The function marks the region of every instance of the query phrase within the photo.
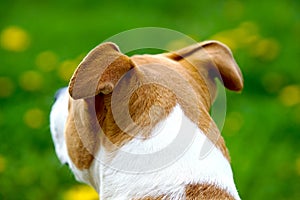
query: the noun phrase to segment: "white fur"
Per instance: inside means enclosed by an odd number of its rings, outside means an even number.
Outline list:
[[[62,163],[68,163],[77,180],[84,182],[91,185],[97,190],[100,195],[101,199],[113,199],[124,200],[134,196],[135,197],[156,196],[160,194],[173,194],[172,199],[185,199],[185,185],[191,183],[204,183],[213,184],[229,193],[236,199],[240,199],[235,186],[230,165],[223,155],[207,138],[204,133],[195,126],[184,114],[179,105],[177,105],[167,119],[157,125],[153,132],[153,137],[147,140],[134,139],[117,151],[112,154],[106,151],[104,146],[101,146],[99,151],[89,170],[79,171],[70,160],[67,152],[63,133],[67,114],[67,92],[65,92],[54,105],[50,116],[51,124],[51,130],[57,154]],[[204,148],[210,148],[209,153],[204,157],[200,157],[200,153]],[[100,138],[103,145],[107,139],[102,134]],[[171,161],[166,161],[166,155],[173,158]],[[159,162],[161,165],[154,165]],[[183,132],[186,136],[182,137]],[[165,148],[167,151],[163,152]]]
[[[66,122],[68,115],[68,105],[69,97],[68,88],[63,88],[60,92],[58,97],[52,108],[50,115],[50,128],[55,148],[56,153],[59,159],[62,164],[68,164],[74,174],[77,181],[80,181],[85,183],[90,184],[91,176],[91,175],[88,170],[78,170],[74,164],[72,162],[68,154],[65,139],[65,134],[64,136]]]
[[[160,128],[154,129],[156,135],[148,140],[134,139],[119,150],[109,163],[105,163],[104,159],[97,157],[102,161],[94,162],[91,168],[95,183],[102,199],[128,199],[133,196],[139,197],[152,196],[156,196],[160,194],[172,194],[174,199],[184,199],[185,185],[191,183],[204,183],[213,184],[225,190],[236,199],[240,199],[235,186],[230,165],[223,155],[207,138],[202,131],[197,128],[184,114],[178,104],[167,119],[158,125]],[[137,171],[124,171],[121,166],[125,168],[142,168],[145,166],[134,166],[142,164],[135,161],[133,154],[132,160],[123,160],[124,153],[130,152],[137,155],[137,160],[139,155],[144,154],[144,165],[150,165],[154,162],[158,162],[164,161],[164,157],[158,158],[154,161],[152,159],[156,157],[146,156],[147,153],[153,153],[158,152],[172,143],[179,131],[182,121],[187,122],[189,127],[194,127],[195,133],[188,137],[189,132],[186,132],[188,138],[192,139],[189,145],[181,155],[179,154],[171,163],[167,163],[159,168],[148,171],[139,170]],[[210,151],[204,158],[200,158],[200,153],[202,150],[204,142],[211,144],[204,148],[211,147]],[[174,156],[171,151],[169,156]],[[105,153],[101,152],[102,157]],[[117,170],[115,166],[120,167]]]
[[[69,97],[68,93],[67,88],[66,88],[61,89],[61,90],[58,98],[54,104],[51,111],[50,116],[50,128],[55,147],[56,153],[59,159],[63,164],[68,163],[69,159],[67,154],[67,150],[65,141],[64,136],[64,130],[68,114],[68,101]]]

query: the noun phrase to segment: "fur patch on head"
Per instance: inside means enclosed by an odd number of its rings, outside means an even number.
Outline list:
[[[99,149],[99,134],[105,134],[109,141],[117,147],[123,145],[134,137],[148,138],[151,131],[156,124],[166,118],[177,103],[181,106],[186,116],[198,126],[206,135],[221,151],[226,158],[230,160],[228,152],[223,139],[217,127],[208,113],[216,95],[215,77],[220,78],[228,89],[238,91],[243,88],[243,79],[240,71],[229,49],[224,45],[215,41],[207,41],[170,53],[155,55],[147,55],[128,57],[120,52],[118,47],[112,43],[104,43],[93,49],[79,65],[72,78],[69,85],[69,91],[71,98],[70,113],[65,131],[68,151],[71,159],[79,169],[88,169],[94,159],[93,154]]]

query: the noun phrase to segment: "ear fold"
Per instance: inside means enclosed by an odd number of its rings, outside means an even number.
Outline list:
[[[235,91],[239,91],[243,89],[243,79],[242,74],[237,64],[234,59],[232,54],[229,48],[223,44],[219,42],[215,41],[207,41],[193,45],[187,47],[172,53],[167,54],[168,57],[172,59],[177,60],[185,59],[196,67],[200,70],[204,70],[201,68],[204,67],[208,74],[211,79],[216,77],[220,78],[226,88]]]
[[[133,67],[133,63],[131,62],[130,58],[120,52],[119,48],[113,43],[104,43],[99,45],[88,53],[88,54],[79,65],[73,75],[69,84],[69,90],[70,96],[74,99],[76,99],[92,97],[100,93],[106,94],[111,93],[114,87],[120,78],[128,71]]]

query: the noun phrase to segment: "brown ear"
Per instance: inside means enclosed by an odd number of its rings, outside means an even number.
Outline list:
[[[219,42],[215,41],[207,41],[193,45],[187,47],[172,53],[167,54],[168,57],[172,59],[177,60],[185,59],[196,67],[200,68],[204,67],[207,73],[212,80],[216,77],[220,78],[226,88],[235,91],[239,91],[243,89],[243,79],[242,74],[229,48],[225,45]]]
[[[133,63],[131,62],[130,58],[120,52],[118,47],[113,43],[108,42],[99,45],[88,53],[88,54],[79,65],[73,75],[69,84],[69,90],[70,96],[74,99],[78,99],[92,97],[100,93],[106,94],[111,93],[114,87],[120,78],[128,71],[133,67]]]

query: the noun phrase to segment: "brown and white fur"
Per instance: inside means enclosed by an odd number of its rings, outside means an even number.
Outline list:
[[[230,158],[222,136],[209,114],[210,109],[216,95],[216,88],[215,77],[221,79],[226,88],[239,92],[243,87],[243,78],[229,48],[217,41],[205,41],[174,52],[156,55],[138,55],[129,57],[121,53],[116,45],[112,43],[105,43],[101,44],[91,51],[80,64],[76,70],[67,88],[60,90],[50,115],[51,129],[57,155],[62,163],[67,163],[77,179],[94,187],[102,199],[137,199],[141,200],[162,199],[240,199],[234,183],[230,162]],[[143,162],[138,162],[141,155],[149,155],[167,148],[176,138],[181,129],[182,122],[188,124],[183,131],[189,141],[184,141],[184,135],[182,142],[188,144],[183,152],[176,152],[177,148],[169,148],[167,152],[156,157],[146,156],[142,158]],[[167,160],[174,154],[181,154],[163,166],[150,168],[159,162]],[[209,149],[203,157],[199,156],[205,145]],[[124,152],[130,153],[131,157],[124,157]],[[130,172],[129,168],[136,171]]]

